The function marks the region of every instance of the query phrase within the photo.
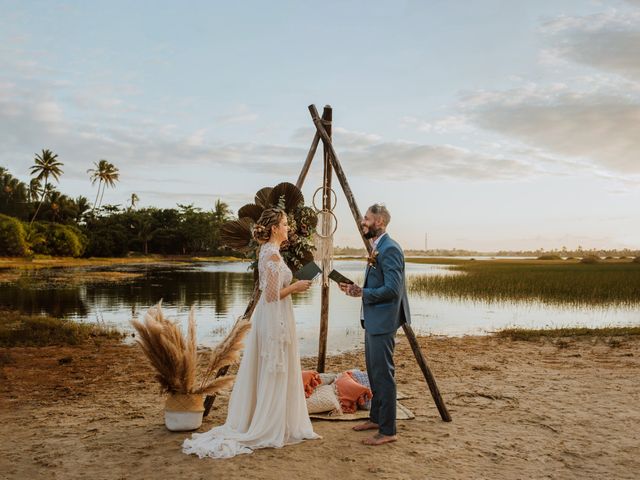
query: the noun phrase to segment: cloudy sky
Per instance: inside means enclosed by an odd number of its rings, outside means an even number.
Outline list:
[[[217,2],[139,1],[45,2],[0,0],[0,164],[25,181],[35,153],[46,147],[58,154],[65,171],[59,187],[65,193],[95,198],[86,170],[103,157],[121,168],[121,183],[105,194],[105,203],[124,204],[133,191],[145,206],[171,207],[186,202],[209,210],[219,197],[236,210],[262,186],[296,180],[314,133],[306,105],[334,107],[334,144],[362,211],[373,202],[386,202],[393,216],[389,231],[406,248],[423,248],[426,232],[429,248],[465,248],[482,250],[554,248],[640,248],[640,1],[437,1]],[[338,191],[338,245],[361,246],[343,194]],[[303,189],[308,200],[321,181],[320,155]]]

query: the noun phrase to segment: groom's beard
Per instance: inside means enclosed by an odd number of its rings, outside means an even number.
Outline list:
[[[367,232],[363,234],[366,239],[372,239],[377,237],[381,233],[381,229],[377,229],[374,227],[368,227]]]

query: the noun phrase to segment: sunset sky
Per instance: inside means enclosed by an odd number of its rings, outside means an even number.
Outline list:
[[[140,206],[174,207],[177,202],[210,209],[219,197],[237,211],[260,187],[296,180],[315,131],[306,106],[331,104],[334,109],[334,144],[362,211],[373,202],[385,202],[393,215],[389,231],[405,248],[423,248],[426,232],[430,247],[484,250],[554,248],[640,248],[640,1],[436,1],[218,2],[138,1],[45,2],[0,0],[0,163],[25,182],[35,154],[45,147],[54,151],[64,164],[59,190],[72,196],[95,197],[86,170],[103,157],[118,166],[122,177],[115,190],[107,190],[103,202],[124,205],[133,191],[141,198]],[[338,245],[361,246],[343,194],[338,191]],[[320,154],[303,190],[308,200],[321,181]]]

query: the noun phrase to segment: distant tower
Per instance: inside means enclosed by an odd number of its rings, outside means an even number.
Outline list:
[[[428,249],[428,236],[426,232],[425,231],[424,243],[424,247],[425,253]]]

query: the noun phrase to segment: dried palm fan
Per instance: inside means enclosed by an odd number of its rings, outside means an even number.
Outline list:
[[[255,196],[255,204],[265,209],[270,207],[269,199],[271,192],[274,189],[271,187],[264,187],[257,192]]]
[[[238,210],[238,218],[242,219],[246,217],[251,219],[255,222],[257,222],[263,212],[264,208],[258,205],[254,204],[246,204]]]
[[[249,247],[252,237],[252,228],[253,222],[250,218],[246,217],[238,220],[234,220],[226,222],[222,225],[220,232],[222,244],[234,249],[241,251],[246,251]]]
[[[269,196],[269,203],[277,207],[282,197],[284,200],[284,210],[289,213],[294,211],[298,206],[304,204],[304,197],[300,189],[293,184],[287,182],[283,182],[274,187]]]
[[[239,319],[229,333],[214,349],[207,370],[196,388],[197,358],[196,327],[194,308],[190,312],[187,339],[183,336],[180,326],[163,315],[160,302],[154,307],[150,308],[145,315],[143,323],[133,319],[131,323],[139,335],[138,342],[146,356],[156,371],[156,376],[162,391],[177,394],[214,394],[233,385],[234,376],[221,377],[212,379],[212,372],[236,362],[239,358],[242,342],[250,326],[249,320]]]

